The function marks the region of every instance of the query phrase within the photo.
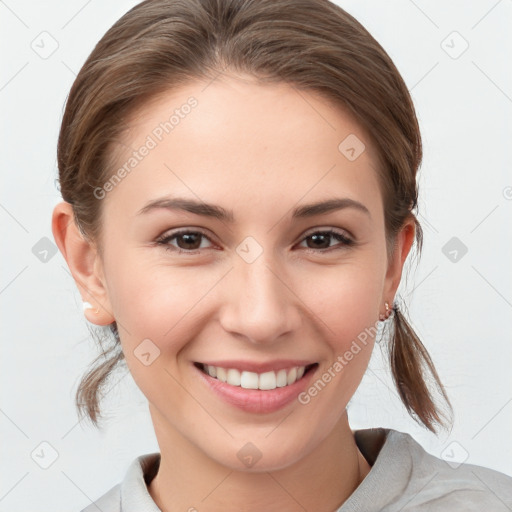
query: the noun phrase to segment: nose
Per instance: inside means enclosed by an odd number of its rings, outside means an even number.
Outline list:
[[[300,306],[301,302],[287,281],[285,272],[263,254],[250,264],[240,260],[236,261],[233,268],[226,278],[228,282],[226,288],[225,301],[220,320],[223,327],[229,333],[254,344],[271,344],[281,340],[286,336],[298,330],[301,322]]]

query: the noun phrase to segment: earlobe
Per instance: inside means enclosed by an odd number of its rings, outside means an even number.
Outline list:
[[[78,288],[83,301],[92,305],[91,309],[84,307],[84,313],[88,321],[97,325],[108,325],[115,321],[101,271],[102,266],[95,246],[84,238],[75,222],[74,213],[71,205],[64,201],[55,206],[52,217],[52,232],[57,245],[66,262]]]

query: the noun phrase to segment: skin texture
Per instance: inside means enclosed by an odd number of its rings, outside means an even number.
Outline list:
[[[414,239],[414,222],[407,222],[397,237],[397,246],[392,261],[386,260],[383,204],[375,170],[378,161],[369,137],[346,111],[311,92],[299,91],[286,84],[261,85],[249,77],[227,74],[211,83],[195,82],[169,92],[141,108],[131,120],[131,127],[117,153],[120,167],[158,125],[192,96],[199,102],[101,202],[103,211],[102,256],[78,234],[69,204],[59,203],[53,213],[53,233],[83,297],[100,311],[87,310],[87,320],[101,326],[117,321],[126,362],[134,379],[147,398],[162,458],[159,472],[149,486],[151,496],[163,511],[196,509],[200,511],[333,511],[347,499],[371,469],[357,448],[345,409],[365,373],[375,341],[371,336],[349,363],[306,405],[295,401],[276,412],[263,414],[247,413],[223,401],[199,380],[193,361],[241,359],[257,362],[293,357],[319,363],[315,380],[347,350],[360,333],[376,325],[386,301],[391,304],[399,284],[404,263]],[[234,212],[233,224],[185,212],[160,209],[137,215],[146,202],[169,194],[216,204]],[[291,212],[296,206],[337,197],[349,197],[364,204],[371,215],[349,208],[309,218],[292,220]],[[352,162],[337,147],[351,133],[364,142],[366,150]],[[208,238],[170,239],[166,246],[156,244],[155,239],[178,228],[203,231]],[[151,365],[143,365],[133,351],[147,338],[161,351]],[[245,467],[236,454],[249,441],[263,454],[254,467]],[[236,250],[246,237],[252,237],[263,252],[249,264]],[[330,228],[356,241],[351,247],[330,236],[312,242],[311,234]],[[178,247],[192,254],[177,253]]]

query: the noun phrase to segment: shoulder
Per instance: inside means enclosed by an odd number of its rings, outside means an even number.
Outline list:
[[[410,457],[410,473],[404,493],[410,500],[403,510],[415,510],[420,511],[437,510],[439,506],[446,508],[451,507],[455,510],[476,511],[486,510],[510,512],[512,508],[512,477],[492,469],[468,463],[457,463],[453,461],[444,460],[429,453],[409,434],[396,431],[390,431],[390,440],[394,441],[395,448],[403,453],[395,453],[397,457]]]
[[[121,484],[117,484],[107,492],[88,506],[79,512],[98,512],[99,509],[103,512],[121,512]]]
[[[147,484],[155,475],[158,470],[160,462],[160,454],[157,452],[148,454],[140,455],[131,462],[122,481],[116,485],[80,512],[119,512],[131,510],[142,510],[145,512],[159,512],[158,508],[152,499],[148,491]]]

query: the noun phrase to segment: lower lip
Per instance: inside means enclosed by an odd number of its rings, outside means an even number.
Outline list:
[[[318,368],[318,364],[312,368],[293,384],[271,390],[263,390],[247,389],[237,386],[230,385],[210,376],[198,368],[193,364],[194,369],[199,373],[201,378],[208,386],[213,391],[226,402],[238,408],[251,413],[269,413],[274,412],[286,406],[296,399],[298,395],[307,388],[312,377]]]

